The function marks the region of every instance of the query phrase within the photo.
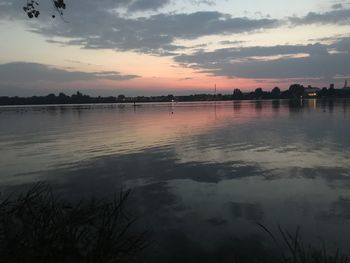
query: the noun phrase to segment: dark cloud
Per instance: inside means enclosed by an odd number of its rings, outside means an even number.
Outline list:
[[[350,53],[350,38],[340,38],[331,46],[334,48],[338,51],[341,52],[345,52]]]
[[[36,63],[18,62],[13,62],[15,63],[0,64],[0,78],[1,82],[9,83],[28,82],[50,81],[53,82],[69,82],[74,81],[95,80],[99,79],[118,80],[128,80],[133,79],[139,77],[135,75],[123,75],[118,72],[112,71],[90,72],[70,71],[53,67],[46,65]]]
[[[164,55],[173,55],[174,51],[184,48],[173,44],[176,39],[195,39],[204,36],[219,34],[227,34],[248,32],[276,26],[279,21],[272,19],[250,19],[245,17],[237,18],[217,12],[199,12],[187,14],[159,14],[148,17],[130,18],[121,17],[115,14],[108,12],[96,11],[95,13],[81,14],[75,13],[71,23],[50,23],[33,29],[33,31],[50,37],[66,37],[70,39],[64,43],[70,45],[78,45],[92,49],[100,49],[131,50],[146,53],[154,53]]]
[[[216,5],[216,2],[212,0],[191,0],[190,2],[195,5],[199,5],[203,4],[207,5],[212,6]]]
[[[198,12],[186,14],[182,13],[161,13],[154,15],[134,18],[122,16],[118,13],[121,7],[128,10],[127,14],[132,15],[133,11],[150,10],[157,10],[168,4],[172,0],[109,0],[99,1],[91,0],[79,1],[69,1],[69,8],[65,12],[65,18],[70,23],[63,23],[59,21],[47,23],[47,16],[42,15],[38,23],[30,23],[31,30],[49,37],[65,37],[70,39],[62,43],[69,45],[79,45],[85,48],[94,49],[102,49],[129,50],[164,55],[174,55],[174,52],[184,48],[173,44],[176,39],[193,39],[210,35],[220,35],[250,32],[268,28],[275,28],[287,21],[267,18],[254,19],[245,17],[236,17],[218,12]],[[293,17],[286,19],[295,25],[322,23],[349,24],[350,10],[338,5],[336,9],[323,13],[316,13],[312,12],[303,17]],[[12,2],[0,0],[1,8],[0,17],[5,18],[26,19],[21,8],[23,4],[21,1]],[[50,1],[40,1],[42,9],[52,10]],[[192,0],[191,2],[197,4],[215,4],[210,0]]]
[[[69,7],[64,14],[64,18],[68,23],[57,19],[54,24],[49,17],[52,11],[49,1],[40,1],[42,13],[38,20],[26,22],[32,32],[38,33],[50,38],[57,37],[64,37],[69,39],[59,43],[67,45],[78,45],[90,49],[110,49],[122,51],[128,50],[159,55],[173,56],[175,51],[185,48],[174,44],[174,40],[181,39],[188,40],[210,35],[220,35],[250,32],[278,26],[280,20],[267,18],[253,19],[245,17],[234,17],[228,14],[212,11],[206,11],[190,13],[161,13],[139,17],[132,16],[134,11],[151,10],[156,10],[168,4],[171,0],[108,0],[100,1],[90,0],[80,1],[68,2]],[[6,1],[0,13],[0,18],[11,19],[26,19],[25,15],[22,10],[23,3],[18,2],[10,3]],[[198,4],[213,4],[213,1],[204,0],[192,2]],[[127,9],[127,16],[120,15],[121,8]]]
[[[67,4],[70,10],[74,10],[77,12],[93,12],[105,10],[111,10],[121,8],[125,8],[128,12],[157,10],[164,7],[169,4],[172,0],[110,0],[96,1],[92,0],[76,1],[78,0],[72,1],[67,0]],[[12,1],[0,0],[0,5],[3,10],[0,10],[0,14],[4,15],[5,14],[14,13],[22,10],[21,8],[25,3],[25,1]],[[39,9],[47,11],[48,10],[52,10],[52,5],[51,1],[46,1],[38,1],[40,5]]]
[[[331,78],[337,75],[348,75],[350,72],[348,65],[350,59],[349,46],[350,38],[344,38],[331,45],[314,44],[312,45],[283,45],[267,47],[224,48],[209,52],[201,51],[188,55],[182,55],[175,57],[176,61],[181,64],[213,75],[230,77],[253,78],[257,78],[261,79],[268,78]],[[330,48],[342,53],[329,53]]]
[[[224,41],[220,41],[219,44],[224,45],[235,45],[242,44],[245,42],[243,41],[236,41],[222,40]]]
[[[171,0],[108,0],[101,1],[87,0],[83,1],[71,1],[65,13],[65,18],[69,23],[58,21],[54,23],[47,23],[44,16],[40,17],[39,23],[30,23],[32,31],[50,38],[59,37],[69,38],[59,43],[67,45],[77,45],[89,49],[110,49],[122,51],[130,50],[145,53],[167,56],[173,56],[185,47],[174,44],[174,40],[181,39],[188,40],[211,35],[221,35],[250,32],[277,27],[287,21],[267,18],[254,19],[246,17],[234,17],[228,14],[212,11],[206,11],[191,13],[159,13],[151,16],[135,17],[125,17],[118,13],[121,7],[128,10],[128,15],[133,15],[133,11],[150,10],[156,10],[168,4]],[[287,19],[294,25],[321,23],[349,24],[350,9],[334,9],[324,13],[310,13],[303,17],[294,17]],[[0,17],[26,17],[20,15],[22,4],[3,1]],[[192,3],[201,4],[213,4],[213,1],[203,0],[197,1],[193,0]],[[42,8],[50,9],[50,5],[44,0]]]
[[[178,81],[183,81],[190,80],[194,79],[191,77],[186,77],[184,78],[179,78]]]
[[[127,1],[127,6],[130,12],[131,11],[135,11],[152,10],[156,10],[160,8],[165,6],[170,3],[170,0],[137,0],[133,1]]]
[[[302,53],[313,54],[327,54],[327,47],[320,44],[316,44],[314,45],[282,45],[267,47],[254,46],[254,47],[228,48],[217,49],[217,50],[210,52],[200,51],[190,55],[181,55],[175,58],[177,62],[193,63],[197,64],[204,63],[213,63],[223,61],[229,62],[233,60],[243,59],[248,57],[261,56],[270,56],[292,54],[298,54]]]
[[[344,9],[343,4],[339,3],[338,4],[334,4],[330,7],[333,9],[343,9],[343,7]]]
[[[227,35],[254,32],[265,29],[277,27],[288,22],[293,25],[317,24],[349,24],[350,10],[341,5],[334,5],[330,11],[322,13],[316,13],[312,12],[303,17],[294,17],[281,20],[266,18],[253,19],[246,17],[234,17],[228,14],[206,11],[191,13],[160,13],[152,15],[135,17],[132,11],[151,10],[157,10],[168,4],[172,0],[107,0],[101,1],[89,0],[83,1],[69,1],[69,8],[64,14],[69,23],[57,20],[53,23],[45,23],[45,17],[41,16],[39,22],[30,21],[31,30],[48,38],[49,42],[65,45],[76,45],[88,49],[110,49],[120,51],[132,51],[163,56],[174,56],[177,63],[219,76],[258,78],[287,78],[330,77],[337,75],[349,75],[347,64],[349,60],[349,39],[340,39],[333,45],[316,44],[312,45],[283,45],[268,47],[259,47],[225,48],[206,53],[205,49],[197,50],[193,54],[179,55],[185,50],[192,51],[196,48],[205,48],[205,44],[192,47],[187,47],[175,44],[177,40],[191,40],[210,35]],[[36,72],[45,69],[50,78],[65,75],[69,78],[87,78],[130,79],[138,76],[122,76],[117,72],[101,73],[67,72],[55,71],[48,67],[39,68],[36,64]],[[1,6],[0,17],[22,17],[19,13],[21,4],[0,0]],[[239,41],[221,40],[220,45],[240,45]],[[214,4],[209,0],[193,0],[191,4]],[[119,14],[120,8],[128,9],[127,16]],[[341,53],[329,53],[332,48]],[[36,74],[29,74],[29,79]],[[303,57],[295,57],[303,53]],[[51,5],[47,2],[47,9]],[[259,57],[271,57],[263,59]]]
[[[349,25],[350,23],[350,9],[341,9],[341,6],[337,5],[339,9],[332,10],[327,12],[321,13],[309,12],[306,16],[302,17],[293,17],[289,18],[290,22],[295,25],[317,24],[330,24]]]
[[[241,63],[231,64],[218,64],[219,69],[212,71],[208,70],[216,75],[249,78],[321,78],[330,79],[337,75],[345,75],[349,74],[348,62],[350,58],[350,55],[345,56],[338,54],[328,54],[330,55],[316,56],[311,56],[300,58],[290,58],[284,59],[284,58],[268,61],[249,61]]]

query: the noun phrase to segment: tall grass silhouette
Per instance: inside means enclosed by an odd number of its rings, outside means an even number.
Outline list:
[[[101,200],[94,198],[73,203],[65,201],[54,194],[50,186],[41,182],[26,192],[18,195],[11,195],[5,198],[1,198],[0,207],[0,254],[1,262],[71,263],[70,262],[78,263],[83,262],[96,263],[132,262],[137,260],[139,254],[148,244],[145,232],[140,233],[133,229],[135,218],[129,216],[125,210],[125,203],[131,191],[123,191],[111,200]]]
[[[338,249],[332,252],[328,250],[324,244],[320,246],[315,246],[309,245],[304,242],[300,233],[300,228],[298,227],[293,233],[283,229],[279,224],[278,227],[278,235],[275,234],[269,229],[261,223],[257,223],[260,228],[267,234],[269,235],[280,252],[281,258],[280,262],[283,263],[349,263],[350,261],[348,256],[342,255]]]

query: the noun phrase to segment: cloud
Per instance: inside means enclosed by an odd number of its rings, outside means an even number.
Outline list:
[[[102,1],[90,0],[69,1],[69,7],[65,12],[65,17],[70,23],[65,23],[59,20],[54,23],[47,23],[44,16],[40,16],[39,23],[30,23],[31,31],[41,34],[49,38],[64,37],[65,41],[59,40],[62,45],[77,45],[87,49],[109,49],[121,51],[131,51],[166,56],[173,56],[187,47],[174,44],[176,40],[190,40],[206,36],[238,34],[257,31],[277,27],[288,22],[294,25],[321,23],[349,24],[350,10],[340,5],[333,6],[333,10],[323,13],[316,13],[312,12],[302,17],[292,17],[284,19],[236,17],[224,13],[212,11],[205,11],[190,13],[158,13],[153,15],[133,16],[135,11],[157,10],[169,4],[172,0],[106,0]],[[22,1],[11,2],[4,0],[0,0],[1,6],[0,17],[5,18],[25,19],[25,15],[20,16]],[[210,0],[191,0],[190,3],[211,5],[216,3]],[[51,1],[40,1],[40,8],[52,10]],[[120,15],[120,8],[127,9],[126,14]],[[48,41],[57,41],[52,39]]]
[[[300,58],[279,59],[271,61],[252,61],[234,64],[232,65],[226,63],[220,65],[218,69],[211,71],[214,75],[248,78],[323,78],[330,79],[338,75],[345,75],[349,74],[348,63],[350,56],[344,56],[337,54],[318,56],[312,56]]]
[[[163,7],[170,3],[170,0],[136,0],[132,1],[127,1],[128,4],[127,5],[129,11],[135,11],[154,10],[158,10],[158,9]]]
[[[343,4],[339,3],[335,4],[334,3],[331,7],[331,8],[336,10],[337,9],[343,9],[344,8]]]
[[[332,45],[333,48],[340,52],[345,52],[350,53],[350,38],[343,37],[345,38],[338,38],[338,40],[333,44]]]
[[[244,41],[236,41],[222,40],[224,41],[220,41],[219,44],[224,45],[239,45],[244,43]]]
[[[175,40],[182,39],[189,40],[211,35],[220,35],[250,32],[268,28],[275,27],[279,20],[261,18],[263,19],[251,19],[244,17],[236,17],[218,12],[198,12],[187,14],[158,14],[147,17],[130,18],[122,17],[118,14],[97,9],[93,12],[89,11],[83,14],[79,12],[74,13],[70,20],[75,22],[65,23],[43,23],[31,30],[35,32],[50,37],[63,37],[69,39],[63,43],[67,45],[78,45],[90,49],[111,49],[121,51],[130,50],[145,53],[150,53],[160,55],[174,55],[174,52],[185,48],[174,44]]]
[[[244,42],[223,40],[218,43],[226,47],[209,52],[204,50],[206,43],[201,43],[196,46],[188,47],[176,44],[184,40],[192,40],[207,36],[220,35],[222,36],[255,32],[266,29],[275,28],[289,23],[295,26],[311,24],[330,24],[349,25],[350,10],[344,5],[334,5],[330,11],[320,13],[310,12],[306,16],[285,18],[284,19],[236,17],[229,14],[213,11],[204,11],[189,13],[158,13],[151,15],[147,12],[138,16],[132,12],[158,10],[169,4],[172,0],[106,0],[102,1],[90,0],[78,0],[69,2],[69,7],[65,12],[65,17],[70,23],[65,23],[58,19],[50,23],[45,23],[45,17],[41,16],[38,22],[32,21],[28,22],[31,31],[45,36],[48,42],[66,45],[74,45],[89,49],[108,49],[120,51],[132,51],[161,56],[171,56],[181,65],[217,76],[252,78],[312,78],[325,77],[330,78],[337,75],[349,75],[348,65],[350,48],[350,38],[339,39],[333,44],[293,45],[280,45],[268,47],[238,47]],[[126,80],[138,77],[134,75],[123,75],[118,72],[73,72],[35,63],[0,64],[0,70],[5,71],[12,67],[12,73],[19,69],[23,72],[19,78],[34,81],[46,80],[61,81],[100,79]],[[13,2],[1,0],[0,18],[10,17],[17,19],[22,19],[19,1]],[[216,2],[208,0],[191,0],[190,3],[197,5],[203,4],[210,5]],[[12,76],[18,82],[13,73],[1,75],[3,81]],[[49,10],[50,1],[41,1],[42,9],[46,5]],[[201,50],[193,50],[196,48],[204,48]],[[122,15],[123,10],[127,12]]]
[[[212,6],[216,5],[216,2],[212,0],[191,0],[190,2],[195,5],[197,5],[197,6],[202,4]]]
[[[65,12],[65,17],[70,23],[62,23],[58,20],[53,23],[46,23],[42,15],[38,23],[31,23],[31,31],[41,34],[49,38],[64,37],[65,41],[59,40],[62,45],[76,45],[88,49],[109,49],[121,51],[131,51],[164,56],[174,56],[187,47],[174,44],[178,40],[191,40],[206,36],[238,34],[273,28],[277,27],[288,22],[295,26],[308,24],[319,23],[349,24],[350,9],[346,9],[341,6],[334,6],[332,10],[324,13],[316,13],[312,12],[302,17],[292,17],[284,19],[236,17],[224,13],[213,11],[204,11],[189,13],[158,13],[153,15],[133,16],[133,12],[138,11],[157,10],[169,4],[172,0],[106,0],[102,1],[88,0],[78,0],[69,2],[69,7]],[[18,18],[20,6],[17,2],[12,4],[8,1],[2,1],[4,9],[0,11],[0,17],[6,17],[10,16]],[[191,4],[215,4],[209,0],[191,0]],[[50,1],[41,1],[41,4],[50,10]],[[126,15],[120,15],[120,8],[127,9]]]
[[[349,46],[350,38],[344,38],[333,44],[329,45],[316,44],[310,45],[282,45],[267,47],[251,47],[218,49],[211,52],[200,51],[189,55],[184,54],[175,57],[175,61],[184,66],[193,68],[199,71],[208,73],[217,76],[224,76],[230,78],[253,78],[257,79],[288,78],[325,78],[329,79],[339,75],[349,75],[350,71],[348,65],[350,58]],[[337,51],[331,53],[327,50]]]
[[[64,18],[70,23],[65,23],[58,19],[53,22],[47,22],[48,16],[43,15],[52,12],[51,1],[40,1],[40,7],[43,11],[38,20],[25,21],[30,27],[30,31],[52,38],[63,37],[68,39],[59,43],[67,45],[77,45],[89,49],[109,49],[121,51],[131,51],[166,56],[173,56],[177,52],[185,47],[174,44],[176,40],[189,40],[212,35],[224,35],[257,31],[278,26],[279,20],[266,18],[252,19],[245,17],[238,17],[214,11],[205,11],[189,13],[159,13],[152,15],[146,13],[141,16],[133,15],[135,11],[157,10],[169,4],[172,0],[105,0],[101,1],[91,0],[77,0],[69,2],[69,7],[64,13]],[[23,2],[19,1],[12,3],[8,1],[0,0],[0,3],[7,3],[0,9],[0,19],[28,20],[22,10]],[[202,0],[192,0],[191,4],[201,4],[212,5],[214,1]],[[127,9],[126,13],[121,9]]]
[[[60,69],[43,64],[22,62],[12,62],[14,63],[0,64],[0,78],[1,82],[6,83],[21,83],[26,82],[30,83],[43,81],[56,82],[64,82],[83,81],[104,79],[111,80],[117,80],[117,81],[134,79],[139,77],[136,75],[123,75],[118,72],[112,71],[91,72],[71,71]]]
[[[184,81],[191,80],[194,78],[190,77],[185,77],[183,78],[179,78],[178,81]]]
[[[74,1],[67,1],[68,8],[65,12],[69,12],[69,10],[74,10],[77,12],[90,12],[103,11],[117,9],[121,8],[125,9],[129,12],[142,11],[155,11],[168,5],[172,0],[105,0],[101,1],[89,0],[76,0]],[[23,6],[25,5],[25,1],[12,1],[0,0],[0,5],[3,10],[0,10],[0,14],[17,14],[18,16],[18,11],[21,11]],[[38,8],[41,10],[52,10],[52,1],[40,0]]]
[[[263,57],[281,55],[302,54],[300,53],[315,54],[323,54],[327,53],[327,48],[319,43],[314,45],[280,45],[268,47],[264,47],[256,46],[252,47],[230,48],[226,48],[218,49],[212,52],[200,51],[193,54],[187,55],[180,55],[175,58],[176,62],[191,64],[211,63],[222,62],[224,61],[229,62],[234,60],[238,61],[239,60],[246,59],[252,57]]]
[[[349,25],[350,23],[350,9],[337,9],[322,13],[309,12],[306,16],[300,17],[293,17],[289,18],[290,22],[294,25],[320,24],[330,24]],[[341,8],[339,5],[336,7]]]

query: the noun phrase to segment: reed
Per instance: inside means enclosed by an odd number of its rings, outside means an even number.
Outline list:
[[[1,262],[69,263],[92,262],[110,263],[121,262],[131,262],[136,261],[141,251],[148,245],[146,232],[139,233],[133,229],[136,219],[128,215],[125,209],[125,203],[131,191],[123,191],[111,200],[93,198],[74,203],[66,201],[56,196],[47,184],[39,183],[25,193],[17,195],[11,195],[5,198],[1,198],[0,207],[0,254]]]
[[[289,263],[349,263],[350,261],[348,256],[342,255],[338,249],[335,251],[329,251],[324,244],[317,246],[313,246],[304,242],[300,233],[300,228],[298,227],[294,233],[290,232],[284,229],[278,224],[278,235],[275,234],[269,229],[261,223],[257,223],[260,228],[272,239],[278,250],[281,256],[280,262]]]

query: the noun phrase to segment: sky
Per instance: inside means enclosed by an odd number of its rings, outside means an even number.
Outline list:
[[[237,88],[248,92],[261,86],[265,91],[277,86],[284,90],[294,83],[323,87],[333,83],[340,89],[346,79],[350,79],[350,1],[334,0],[216,0],[65,0],[67,6],[62,19],[56,14],[55,20],[51,17],[54,12],[51,0],[40,0],[39,9],[41,13],[38,19],[29,19],[23,10],[26,0],[0,0],[0,96],[28,96],[62,92],[69,94],[79,91],[92,95],[113,95],[124,94],[128,96],[206,93],[213,93],[215,84],[219,93],[230,93]]]

